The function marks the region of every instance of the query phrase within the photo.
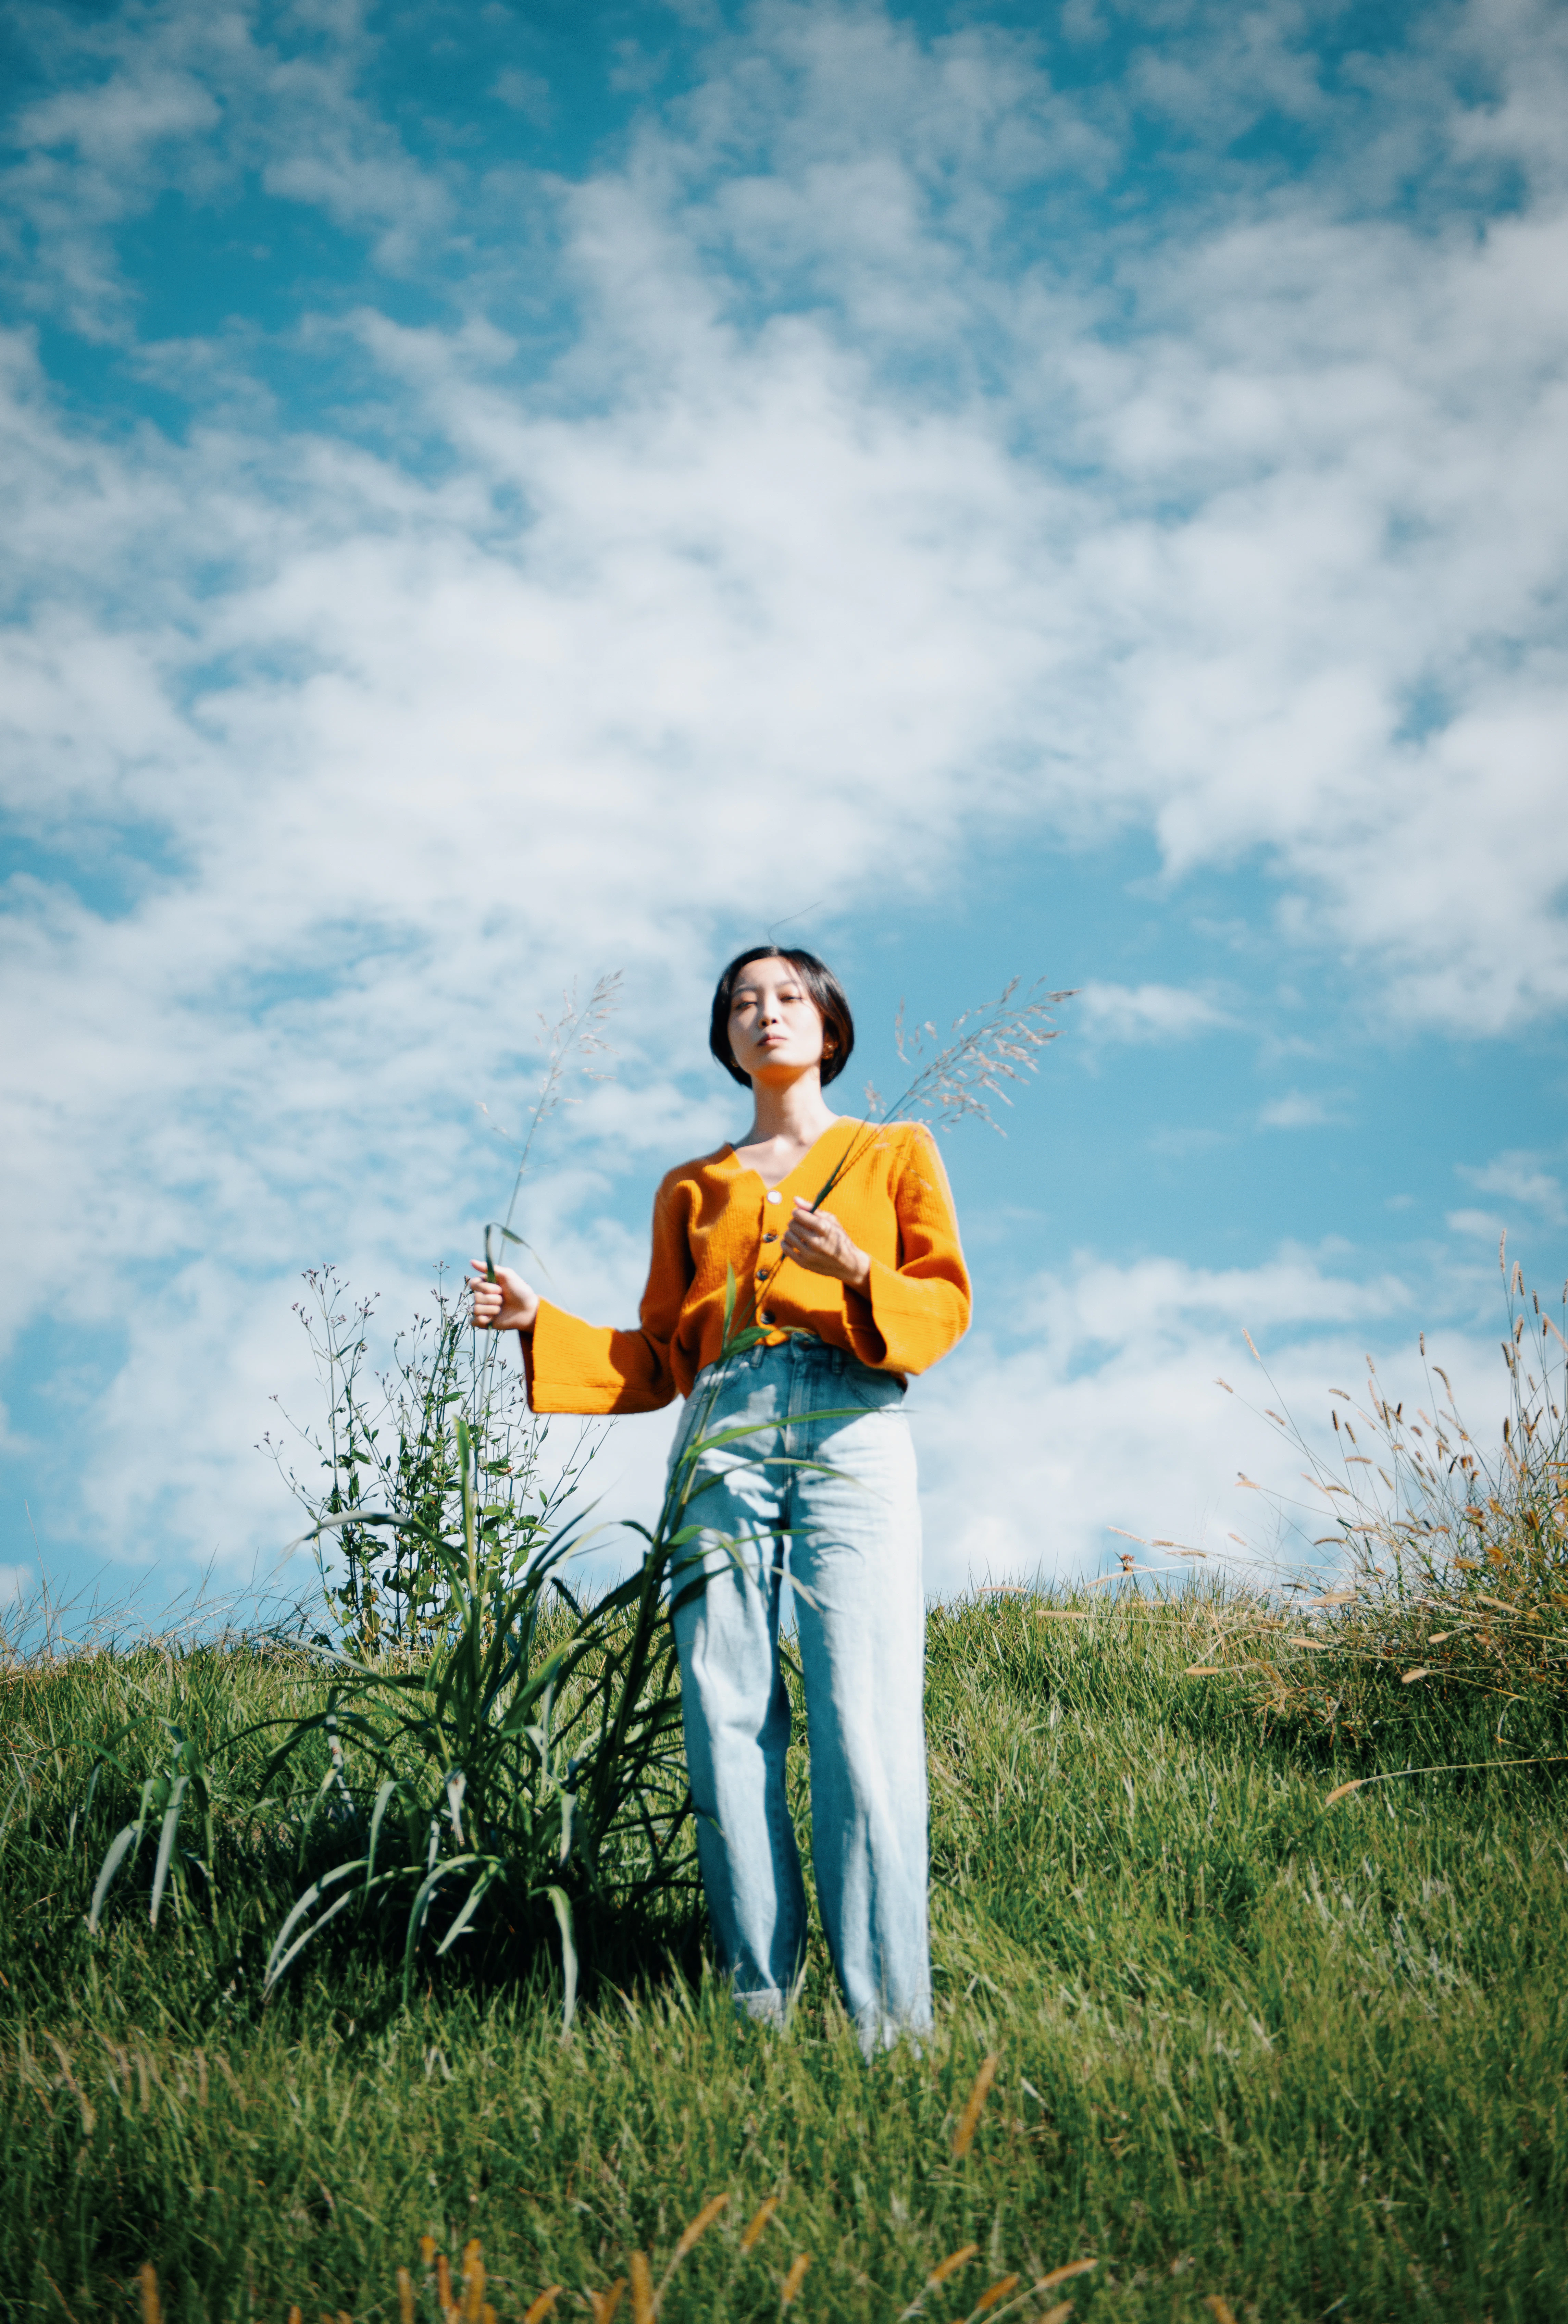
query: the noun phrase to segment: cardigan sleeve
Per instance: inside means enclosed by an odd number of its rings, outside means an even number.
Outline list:
[[[635,1331],[592,1325],[541,1299],[532,1333],[521,1334],[530,1406],[535,1413],[600,1416],[655,1411],[671,1402],[678,1391],[671,1364],[671,1350],[692,1268],[687,1236],[678,1197],[667,1181],[655,1198],[650,1272]]]
[[[910,1133],[899,1166],[893,1187],[899,1254],[896,1267],[872,1257],[868,1290],[846,1292],[849,1330],[854,1354],[871,1368],[917,1375],[941,1360],[969,1328],[973,1296],[947,1178],[931,1132],[922,1125]]]

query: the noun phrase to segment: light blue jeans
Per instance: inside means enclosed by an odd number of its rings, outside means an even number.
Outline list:
[[[873,1370],[807,1334],[777,1346],[757,1346],[698,1375],[671,1456],[672,1469],[687,1443],[750,1430],[698,1454],[684,1522],[702,1529],[679,1553],[672,1595],[706,1571],[706,1588],[676,1611],[686,1743],[703,1877],[718,1951],[739,2006],[755,2016],[781,2021],[802,1963],[807,1932],[806,1896],[784,1783],[792,1715],[779,1661],[779,1598],[788,1556],[805,1685],[810,1764],[813,1858],[820,1911],[835,1968],[866,2052],[931,2024],[927,1902],[927,1795],[923,1710],[924,1601],[915,1462],[899,1377]]]

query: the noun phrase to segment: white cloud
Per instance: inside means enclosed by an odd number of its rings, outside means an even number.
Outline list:
[[[352,327],[312,320],[297,343],[353,362],[383,425],[367,449],[357,412],[286,429],[242,347],[162,351],[171,381],[217,380],[188,436],[95,433],[57,404],[24,334],[6,340],[1,449],[18,605],[0,672],[7,809],[23,835],[125,890],[100,909],[42,871],[10,883],[0,982],[14,1038],[4,1101],[11,1328],[34,1315],[89,1233],[114,1277],[127,1345],[82,1482],[95,1516],[140,1540],[162,1506],[196,1546],[260,1539],[269,1520],[227,1466],[265,1385],[287,1374],[281,1283],[318,1250],[401,1293],[489,1182],[456,1125],[525,1074],[530,1007],[575,969],[631,964],[626,1084],[669,1117],[701,1053],[702,986],[715,928],[798,904],[804,856],[827,913],[961,875],[971,840],[1018,832],[1084,844],[1135,828],[1156,835],[1168,879],[1263,855],[1277,885],[1286,949],[1342,948],[1406,1019],[1496,1030],[1568,999],[1568,822],[1557,810],[1568,684],[1554,626],[1565,554],[1568,224],[1545,128],[1563,60],[1549,17],[1476,10],[1463,20],[1507,87],[1489,112],[1434,75],[1412,86],[1426,135],[1528,164],[1531,199],[1486,225],[1360,211],[1331,178],[1217,197],[1168,239],[1083,210],[1121,165],[1117,112],[1053,90],[1016,42],[980,28],[927,46],[874,10],[770,5],[715,45],[693,96],[644,123],[623,161],[548,193],[562,254],[544,290],[576,301],[576,327],[554,367],[529,370],[508,323],[523,294],[488,192],[417,164],[361,93],[357,32],[307,60],[260,42],[243,15],[168,6],[82,34],[81,80],[33,109],[11,194],[41,240],[26,294],[86,331],[133,331],[114,233],[171,183],[204,192],[244,172],[373,240],[377,264],[462,276],[467,319],[410,328],[376,311],[374,272]],[[584,1304],[613,1286],[586,1213],[633,1159],[609,1102],[569,1133],[581,1176],[548,1197]],[[1223,1020],[1216,1004],[1173,986],[1095,983],[1084,1004],[1103,1038],[1182,1038]],[[1236,83],[1309,115],[1323,102],[1279,39],[1257,33]],[[1067,224],[1019,271],[1019,217],[1060,200]],[[1154,93],[1179,114],[1204,97],[1198,71]]]
[[[1259,1120],[1261,1127],[1287,1130],[1321,1126],[1339,1119],[1327,1100],[1316,1095],[1292,1090],[1268,1102],[1260,1110]]]
[[[1299,1570],[1313,1538],[1331,1529],[1301,1475],[1304,1462],[1262,1415],[1271,1406],[1299,1425],[1312,1443],[1326,1432],[1329,1388],[1363,1393],[1370,1352],[1390,1396],[1425,1403],[1430,1395],[1416,1344],[1418,1320],[1412,1286],[1389,1275],[1367,1281],[1328,1273],[1318,1258],[1288,1251],[1259,1268],[1211,1272],[1161,1259],[1122,1268],[1094,1260],[1038,1278],[1028,1296],[1022,1345],[980,1337],[911,1397],[927,1496],[927,1588],[945,1593],[981,1582],[1093,1574],[1123,1553],[1156,1566],[1177,1563],[1171,1552],[1140,1551],[1121,1534],[1204,1550],[1210,1558]],[[1493,1343],[1463,1325],[1435,1333],[1427,1320],[1429,1359],[1448,1370],[1468,1425],[1480,1433],[1507,1395]],[[1280,1527],[1279,1507],[1303,1518],[1305,1536]],[[1248,1331],[1269,1368],[1266,1379],[1245,1343]],[[1238,1483],[1242,1473],[1268,1490],[1256,1492]]]
[[[494,84],[493,94],[503,103],[539,127],[548,126],[553,113],[553,104],[549,84],[543,77],[511,66],[501,72]]]
[[[1474,1209],[1461,1209],[1446,1213],[1445,1223],[1450,1231],[1468,1239],[1479,1237],[1490,1242],[1496,1242],[1505,1231],[1505,1222],[1495,1214]]]
[[[1552,1223],[1561,1223],[1568,1214],[1562,1181],[1539,1167],[1539,1157],[1524,1151],[1500,1155],[1482,1167],[1459,1166],[1459,1174],[1480,1192],[1500,1195],[1536,1213]]]
[[[1101,1043],[1182,1040],[1235,1021],[1223,1010],[1199,992],[1154,982],[1132,987],[1092,980],[1081,989],[1075,1005],[1075,1015],[1083,1019],[1087,1032]]]
[[[51,78],[74,80],[17,115],[9,141],[21,156],[3,176],[7,213],[33,238],[32,263],[16,266],[17,229],[0,236],[30,308],[54,312],[88,337],[134,337],[137,296],[118,264],[115,230],[149,208],[169,186],[197,203],[235,195],[250,170],[275,194],[322,208],[335,222],[375,232],[378,262],[401,268],[450,217],[441,180],[414,162],[395,132],[356,91],[371,48],[355,10],[340,10],[290,49],[284,26],[274,42],[258,36],[254,13],[244,7],[173,4],[77,20],[42,10],[33,23]]]
[[[264,784],[303,752],[379,764],[389,713],[401,733],[453,731],[460,758],[529,769],[536,798],[563,766],[592,810],[722,759],[807,798],[827,794],[831,844],[852,825],[848,881],[906,760],[912,857],[968,819],[1023,818],[1081,837],[1147,822],[1175,873],[1266,850],[1293,942],[1364,952],[1407,1014],[1497,1028],[1568,998],[1568,947],[1557,906],[1568,859],[1556,799],[1568,697],[1550,609],[1565,563],[1562,492],[1568,225],[1550,184],[1526,212],[1434,234],[1342,211],[1332,175],[1214,212],[1167,243],[1102,230],[1116,290],[1075,281],[1065,250],[1019,280],[997,237],[1019,187],[1079,187],[1118,160],[1106,127],[1049,87],[1015,43],[982,27],[927,48],[874,12],[774,5],[715,47],[695,96],[640,132],[626,166],[559,190],[567,278],[580,297],[580,338],[543,393],[511,384],[505,336],[364,324],[364,343],[411,429],[445,437],[461,465],[444,492],[340,445],[201,438],[182,455],[116,462],[64,437],[49,448],[76,486],[35,525],[53,565],[88,530],[83,492],[114,497],[99,592],[141,566],[157,500],[167,617],[190,626],[179,642],[44,604],[35,685],[115,655],[153,722],[202,657],[235,657],[202,706],[211,733]],[[455,195],[404,153],[356,94],[357,41],[310,66],[174,9],[98,37],[109,78],[51,99],[23,122],[39,166],[65,142],[112,189],[79,202],[81,229],[152,198],[157,173],[235,168],[260,137],[273,188],[398,240],[401,264],[451,224]],[[1525,95],[1562,69],[1548,18],[1465,19],[1508,97],[1487,115],[1489,144],[1538,159],[1541,108]],[[1221,77],[1235,103],[1323,106],[1301,52],[1259,18]],[[562,715],[589,650],[622,763],[584,778],[582,717]],[[1429,134],[1463,143],[1477,119],[1413,66],[1407,92]],[[911,396],[888,363],[937,354],[958,366],[950,392]],[[131,755],[79,721],[56,734],[58,760]],[[202,580],[172,571],[200,510]],[[531,529],[508,540],[498,496],[521,496]],[[820,303],[767,307],[805,272]],[[220,141],[195,97],[216,88],[228,107]],[[212,601],[213,530],[236,585]],[[964,355],[979,335],[992,346],[989,390]],[[1409,706],[1428,692],[1438,722],[1413,731]],[[1200,38],[1190,88],[1217,87]],[[1177,73],[1159,100],[1185,118]]]

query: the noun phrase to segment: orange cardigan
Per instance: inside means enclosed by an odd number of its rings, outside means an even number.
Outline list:
[[[722,1352],[727,1269],[734,1270],[737,1328],[753,1321],[753,1298],[761,1291],[771,1345],[794,1330],[807,1330],[874,1369],[917,1374],[941,1359],[969,1326],[971,1292],[946,1177],[931,1133],[921,1124],[868,1125],[844,1119],[833,1125],[776,1190],[769,1191],[755,1171],[741,1167],[730,1145],[669,1171],[654,1199],[651,1263],[637,1331],[593,1326],[541,1300],[532,1333],[521,1335],[530,1401],[535,1412],[600,1415],[650,1411],[689,1393],[696,1374]],[[798,1196],[810,1203],[850,1148],[853,1156],[825,1204],[871,1259],[871,1280],[864,1294],[787,1260],[779,1268],[777,1246]]]

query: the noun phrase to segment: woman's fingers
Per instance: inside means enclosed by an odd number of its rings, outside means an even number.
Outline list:
[[[848,1279],[856,1271],[859,1254],[843,1229],[835,1222],[822,1221],[812,1236],[787,1234],[783,1240],[784,1255],[807,1269]]]
[[[474,1272],[464,1286],[472,1296],[471,1321],[475,1328],[531,1331],[539,1305],[538,1296],[520,1275],[504,1268],[497,1268],[493,1281],[487,1270],[477,1261],[471,1263]]]
[[[476,1328],[491,1329],[503,1305],[504,1296],[501,1283],[490,1279],[488,1270],[481,1261],[471,1262],[474,1275],[465,1286],[472,1296],[472,1322]]]
[[[793,1226],[783,1238],[785,1250],[794,1256],[814,1255],[826,1256],[839,1250],[846,1239],[835,1222],[813,1221],[809,1227],[798,1231]]]

